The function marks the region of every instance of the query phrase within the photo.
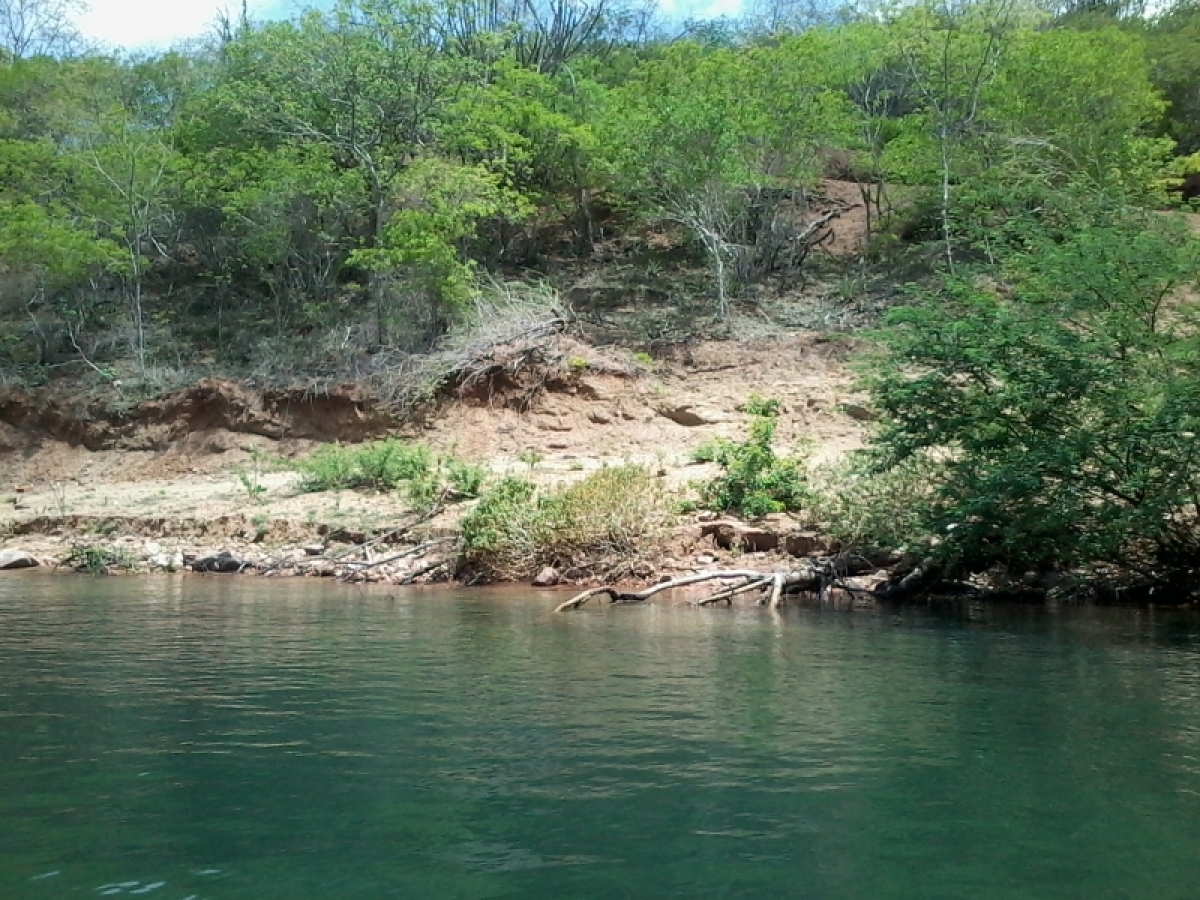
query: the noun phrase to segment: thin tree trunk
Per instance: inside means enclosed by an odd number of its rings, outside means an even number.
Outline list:
[[[941,161],[941,219],[946,260],[951,275],[954,270],[954,262],[950,218],[950,157],[946,124],[943,123],[939,131],[939,138]]]

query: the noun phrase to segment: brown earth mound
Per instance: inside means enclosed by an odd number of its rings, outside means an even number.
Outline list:
[[[181,391],[122,410],[105,403],[73,403],[40,391],[30,393],[15,391],[0,394],[0,425],[7,426],[0,434],[0,451],[17,449],[20,445],[51,440],[92,450],[160,451],[192,434],[220,431],[261,436],[277,440],[287,438],[323,441],[359,441],[385,434],[397,424],[391,415],[374,405],[361,387],[350,385],[322,393],[297,390],[268,389],[259,393],[229,380],[207,379]]]

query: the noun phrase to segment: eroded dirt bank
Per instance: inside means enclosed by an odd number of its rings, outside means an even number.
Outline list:
[[[571,363],[554,371],[513,372],[455,394],[405,419],[390,413],[354,384],[319,394],[278,390],[258,392],[232,382],[209,380],[172,395],[139,405],[86,404],[51,394],[0,395],[0,550],[21,551],[45,565],[85,563],[84,549],[109,551],[140,569],[186,567],[224,553],[261,570],[323,575],[347,573],[337,562],[353,556],[373,564],[358,577],[403,579],[418,569],[427,553],[413,554],[395,565],[378,561],[414,545],[452,540],[457,519],[469,505],[459,504],[399,535],[387,534],[413,517],[396,495],[349,491],[302,493],[288,463],[331,441],[353,442],[393,435],[414,439],[486,466],[494,475],[519,474],[543,483],[565,483],[605,465],[632,461],[650,465],[669,484],[679,486],[712,473],[688,460],[692,450],[705,440],[742,437],[749,417],[740,409],[751,396],[778,398],[784,407],[777,443],[782,447],[808,441],[817,460],[835,458],[861,443],[866,413],[847,365],[855,344],[807,332],[749,343],[709,341],[684,348],[671,359],[635,366],[605,350],[563,338],[556,357]],[[697,522],[683,522],[670,552],[646,578],[732,558],[760,554],[763,566],[785,551],[783,544],[762,550],[722,545]],[[775,527],[781,535],[798,527],[783,521]]]

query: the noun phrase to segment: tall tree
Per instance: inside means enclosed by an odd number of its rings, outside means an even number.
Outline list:
[[[406,164],[436,142],[437,118],[474,70],[469,61],[447,52],[438,39],[431,7],[414,3],[393,3],[386,0],[344,0],[328,13],[310,12],[297,22],[268,25],[245,34],[225,49],[228,71],[218,93],[217,108],[232,126],[271,147],[291,143],[324,145],[339,166],[355,171],[363,181],[368,198],[363,250],[380,247],[392,205],[391,182]],[[377,341],[387,344],[390,330],[387,280],[374,268],[369,275],[369,298],[375,313]]]
[[[891,24],[897,52],[905,61],[911,86],[920,103],[926,124],[936,146],[939,196],[939,211],[946,264],[953,271],[955,261],[952,220],[952,190],[960,164],[983,127],[986,91],[997,76],[1005,50],[1025,11],[1016,0],[991,0],[959,6],[949,0],[930,0],[905,10]]]

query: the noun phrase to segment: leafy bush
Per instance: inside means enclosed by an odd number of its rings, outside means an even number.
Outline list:
[[[710,509],[733,512],[749,517],[760,517],[771,513],[800,509],[809,498],[806,482],[806,459],[802,456],[779,457],[774,453],[772,443],[777,426],[778,401],[759,401],[754,408],[763,411],[752,420],[750,436],[745,442],[718,440],[702,445],[692,452],[693,459],[703,462],[714,462],[724,469],[723,474],[700,486],[701,502]]]
[[[484,467],[451,457],[444,460],[443,466],[448,482],[459,497],[467,499],[478,497],[487,478],[487,471]]]
[[[74,544],[70,553],[60,565],[68,567],[77,572],[92,575],[108,575],[120,570],[130,570],[133,566],[133,561],[126,555],[114,549],[90,545]]]
[[[846,551],[888,550],[928,545],[929,534],[924,530],[920,508],[929,499],[931,485],[937,474],[937,464],[925,458],[914,458],[880,472],[869,454],[857,454],[842,462],[817,468],[810,476],[811,497],[805,517]]]
[[[781,411],[781,401],[776,398],[765,398],[757,394],[751,394],[740,408],[743,412],[755,417],[765,417],[774,418],[778,417]]]
[[[1192,292],[1200,269],[1200,249],[1183,227],[1161,216],[1126,213],[1053,240],[1030,240],[1029,252],[1012,257],[1005,266],[1002,291],[975,281],[950,279],[915,305],[893,312],[884,340],[887,354],[869,384],[884,419],[876,446],[884,471],[937,460],[936,475],[918,508],[922,529],[941,538],[937,551],[950,567],[974,572],[998,565],[1013,570],[1109,564],[1144,579],[1193,590],[1200,561],[1200,451],[1200,355],[1196,352],[1200,307]]]
[[[304,476],[300,486],[302,490],[312,492],[364,488],[382,491],[395,490],[405,484],[425,483],[426,488],[434,472],[434,457],[427,448],[390,439],[352,447],[333,445],[322,448],[308,458],[295,464]]]
[[[389,439],[353,447],[334,445],[323,447],[310,457],[296,463],[296,468],[303,474],[300,489],[311,492],[363,488],[381,491],[404,489],[410,502],[415,506],[429,506],[445,493],[452,493],[460,498],[477,497],[486,478],[486,469],[451,456],[437,457],[429,448]]]
[[[530,577],[546,566],[611,576],[618,575],[655,550],[670,519],[669,503],[659,482],[645,467],[629,465],[602,469],[571,485],[542,495],[526,480],[508,477],[484,494],[477,506],[461,523],[462,547],[461,567],[477,578],[517,580]]]

